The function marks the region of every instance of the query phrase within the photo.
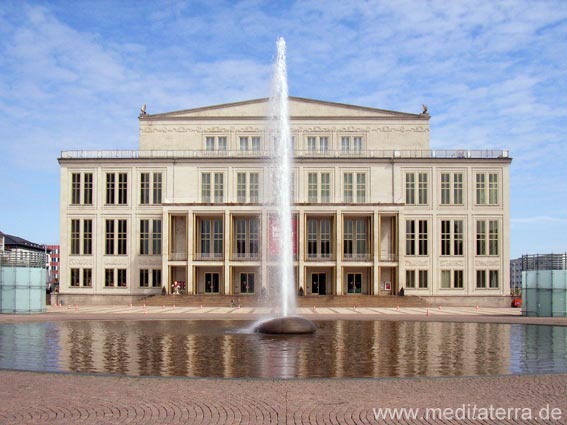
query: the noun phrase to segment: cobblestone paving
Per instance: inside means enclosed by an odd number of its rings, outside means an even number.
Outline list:
[[[186,424],[354,424],[489,423],[530,423],[525,420],[529,411],[535,423],[567,423],[567,375],[498,376],[494,377],[355,380],[236,380],[121,377],[3,371],[0,374],[0,424]],[[426,408],[461,408],[469,405],[469,417],[461,420],[424,419]],[[409,408],[420,409],[416,419],[399,419],[377,420],[373,408]],[[479,409],[518,409],[502,419],[480,421],[474,419],[470,413],[475,406]],[[548,407],[561,410],[561,420],[555,421],[539,417]]]

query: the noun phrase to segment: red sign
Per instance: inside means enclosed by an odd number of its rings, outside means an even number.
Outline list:
[[[279,217],[275,215],[269,215],[269,256],[275,256],[279,255],[280,251],[281,229],[279,223]],[[293,216],[291,222],[292,220],[292,238],[293,254],[297,255],[298,248],[297,237],[297,217]]]

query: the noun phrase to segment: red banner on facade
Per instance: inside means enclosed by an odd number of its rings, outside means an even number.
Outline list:
[[[269,215],[269,256],[278,256],[281,251],[280,247],[281,233],[278,216],[274,215]],[[294,256],[297,255],[298,250],[297,235],[297,217],[293,216],[292,219],[292,240],[293,252]]]

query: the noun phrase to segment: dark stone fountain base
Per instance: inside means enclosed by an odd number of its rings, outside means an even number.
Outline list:
[[[304,318],[295,316],[289,316],[285,317],[281,317],[268,320],[261,323],[255,328],[255,332],[267,334],[303,334],[314,333],[316,329],[315,325],[310,321]]]

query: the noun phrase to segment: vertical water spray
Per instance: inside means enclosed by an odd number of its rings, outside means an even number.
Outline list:
[[[293,265],[293,248],[291,202],[291,189],[293,152],[292,141],[289,123],[288,98],[288,88],[286,62],[286,42],[281,36],[277,41],[277,56],[274,69],[270,107],[273,137],[273,166],[275,189],[275,195],[277,200],[279,235],[280,277],[281,315],[286,316],[293,314],[295,309],[295,283]]]

